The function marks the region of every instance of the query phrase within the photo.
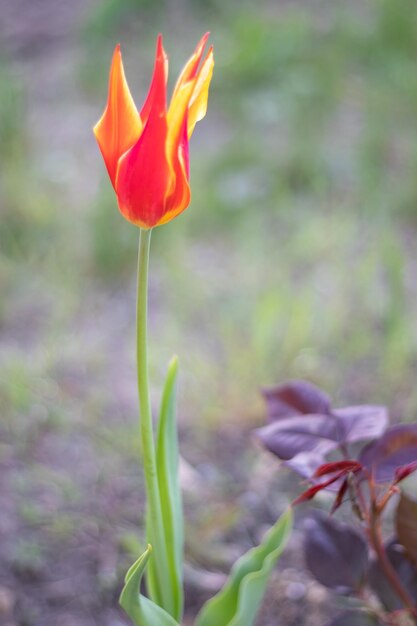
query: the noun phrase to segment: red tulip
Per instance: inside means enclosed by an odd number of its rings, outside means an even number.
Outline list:
[[[208,92],[213,70],[213,52],[211,46],[202,64],[203,51],[208,38],[208,32],[201,40],[193,54],[180,74],[168,108],[166,93],[168,69],[168,60],[162,44],[162,36],[158,35],[153,76],[148,94],[140,113],[136,108],[125,77],[119,44],[115,49],[110,72],[108,99],[105,111],[93,129],[117,196],[119,208],[125,218],[136,225],[147,229],[166,223],[186,209],[190,201],[189,172],[189,139],[197,122],[206,115]]]

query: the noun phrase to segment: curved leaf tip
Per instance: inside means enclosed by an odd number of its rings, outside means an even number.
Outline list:
[[[222,590],[204,605],[196,620],[196,626],[252,626],[265,591],[272,569],[285,546],[292,526],[292,510],[290,507],[269,530],[260,544],[250,550],[235,563],[232,569],[228,580]]]

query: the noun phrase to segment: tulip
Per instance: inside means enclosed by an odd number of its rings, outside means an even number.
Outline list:
[[[158,35],[153,76],[147,97],[140,113],[136,108],[126,81],[119,44],[115,49],[111,66],[107,106],[102,116],[93,129],[112,184],[117,196],[119,209],[127,220],[146,230],[168,222],[186,209],[190,201],[189,170],[189,140],[197,122],[204,117],[207,109],[208,92],[213,70],[213,51],[211,47],[202,63],[203,52],[208,38],[208,33],[203,37],[179,76],[168,108],[166,94],[168,70],[168,59],[163,47],[162,36]]]
[[[110,72],[108,101],[104,113],[94,129],[121,212],[125,218],[139,227],[136,316],[136,347],[139,424],[146,504],[146,536],[148,547],[127,572],[119,603],[136,626],[181,626],[184,606],[183,571],[184,557],[184,526],[179,471],[178,434],[175,405],[177,369],[177,358],[172,359],[167,372],[157,424],[155,430],[151,406],[148,359],[148,283],[150,244],[153,227],[166,223],[183,211],[190,202],[188,142],[196,124],[206,113],[209,87],[213,70],[213,53],[211,47],[203,61],[203,52],[208,38],[205,34],[179,76],[168,108],[166,97],[168,65],[160,35],[157,42],[154,72],[148,94],[140,113],[136,108],[126,82],[119,45],[115,50]],[[252,625],[272,569],[282,550],[291,525],[291,514],[289,510],[271,529],[261,544],[239,559],[223,589],[203,607],[196,620],[196,626]],[[141,594],[141,581],[145,574],[147,597]]]
[[[188,142],[197,122],[205,116],[210,82],[213,70],[213,52],[211,47],[203,61],[203,54],[208,37],[207,33],[201,40],[179,76],[168,108],[166,95],[168,71],[168,63],[160,34],[157,41],[154,71],[148,94],[140,113],[136,108],[125,77],[120,47],[116,46],[111,64],[107,105],[94,130],[122,215],[140,228],[137,281],[136,349],[141,443],[147,505],[146,535],[153,550],[146,572],[149,598],[156,604],[161,619],[160,611],[166,611],[172,620],[181,621],[183,606],[182,572],[183,530],[181,502],[178,478],[177,432],[173,407],[175,388],[176,364],[170,367],[159,420],[156,442],[153,427],[149,388],[147,324],[148,276],[150,241],[153,227],[166,223],[183,211],[190,202]],[[130,594],[122,593],[121,602],[135,623],[153,625],[155,620],[150,613],[144,622],[138,612],[139,608],[130,606]]]

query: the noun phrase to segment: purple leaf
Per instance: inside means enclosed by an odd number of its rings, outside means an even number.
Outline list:
[[[367,445],[362,451],[359,458],[360,463],[372,474],[377,482],[389,482],[395,479],[396,470],[417,460],[417,424],[403,424],[390,427],[381,438]]]
[[[345,478],[342,483],[338,490],[337,495],[331,509],[330,514],[333,515],[338,508],[342,505],[344,497],[349,487],[348,478]]]
[[[395,474],[395,483],[398,483],[405,479],[417,470],[417,460],[405,465],[400,467],[396,469]]]
[[[323,415],[303,415],[281,419],[256,430],[255,433],[267,449],[283,460],[288,460],[302,452],[308,452],[323,455],[338,447],[338,442],[343,434],[342,425],[337,418]]]
[[[367,405],[331,410],[329,397],[319,389],[310,383],[298,380],[293,380],[279,386],[264,390],[264,396],[267,401],[269,425],[254,431],[258,438],[267,449],[304,477],[310,478],[319,465],[324,464],[326,455],[336,449],[361,440],[380,437],[386,430],[388,418],[386,409],[382,406]]]
[[[357,611],[347,611],[337,617],[327,624],[327,626],[382,626],[382,624],[376,616],[368,612],[359,610]]]
[[[363,585],[368,565],[368,555],[366,543],[362,537],[347,525],[336,521],[332,518],[321,515],[309,519],[305,541],[305,556],[307,566],[318,581],[325,586],[343,593],[357,592]]]
[[[315,472],[325,461],[324,456],[313,452],[301,452],[293,457],[293,458],[286,461],[282,464],[296,472],[304,478],[311,478]]]
[[[336,475],[325,481],[316,484],[311,487],[304,492],[293,501],[292,505],[294,506],[303,502],[313,499],[318,492],[326,488],[336,482],[340,478],[340,474]]]
[[[346,473],[353,472],[355,473],[362,469],[361,465],[357,461],[351,460],[343,460],[334,462],[326,463],[320,466],[316,471],[313,477],[316,478],[332,473],[336,472],[342,475]]]
[[[345,428],[344,443],[351,443],[368,439],[375,439],[381,437],[385,431],[388,425],[388,413],[386,407],[375,405],[361,405],[332,410],[332,414],[342,420]]]
[[[395,516],[395,521],[398,539],[399,543],[404,547],[409,557],[417,564],[417,500],[414,499],[402,492]]]
[[[404,548],[395,541],[393,541],[387,545],[386,550],[388,558],[405,588],[408,592],[411,598],[417,601],[417,570],[410,560],[406,557]],[[378,561],[373,561],[369,571],[369,582],[372,588],[379,598],[385,609],[389,611],[395,611],[403,608],[403,604],[396,594],[381,568]]]
[[[330,400],[328,396],[317,387],[308,382],[300,380],[293,380],[281,385],[263,390],[263,394],[267,404],[268,416],[269,421],[273,421],[290,416],[304,414],[328,414],[330,411]]]

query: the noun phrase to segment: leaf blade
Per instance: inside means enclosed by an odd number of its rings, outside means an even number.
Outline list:
[[[417,501],[407,495],[402,491],[400,499],[396,512],[395,519],[398,541],[405,549],[410,558],[415,562],[417,562]]]
[[[292,524],[292,512],[289,508],[270,529],[261,544],[251,549],[234,564],[228,580],[222,590],[204,605],[196,620],[196,626],[251,626],[264,593],[271,572],[287,541]]]
[[[178,359],[174,356],[169,364],[163,391],[156,440],[156,462],[165,540],[165,548],[167,556],[170,584],[170,588],[172,592],[172,613],[176,620],[181,620],[183,609],[183,577],[182,570],[184,534],[183,527],[182,502],[178,474],[179,459],[177,426],[175,405],[176,399],[176,383],[178,371]]]
[[[152,549],[150,544],[147,549],[129,569],[125,577],[125,584],[122,590],[119,601],[120,605],[136,626],[179,626],[178,622],[167,613],[160,607],[144,596],[139,593],[141,581],[150,557]]]
[[[343,434],[343,426],[337,419],[326,415],[311,414],[283,418],[255,430],[254,434],[268,450],[282,460],[287,461],[301,453],[308,453],[323,456],[338,447]]]
[[[359,534],[347,525],[326,516],[317,514],[307,521],[308,526],[304,544],[305,558],[308,569],[321,584],[337,591],[358,591],[364,583],[368,566],[368,555],[366,543]]]
[[[374,477],[377,482],[389,482],[395,479],[395,473],[397,469],[415,461],[417,457],[417,423],[399,424],[389,427],[380,438],[369,444],[364,448],[359,456],[359,461]]]
[[[300,380],[290,380],[277,386],[263,389],[262,393],[267,404],[268,418],[270,422],[274,421],[280,418],[303,414],[329,414],[331,409],[330,397],[320,389],[308,381]]]

